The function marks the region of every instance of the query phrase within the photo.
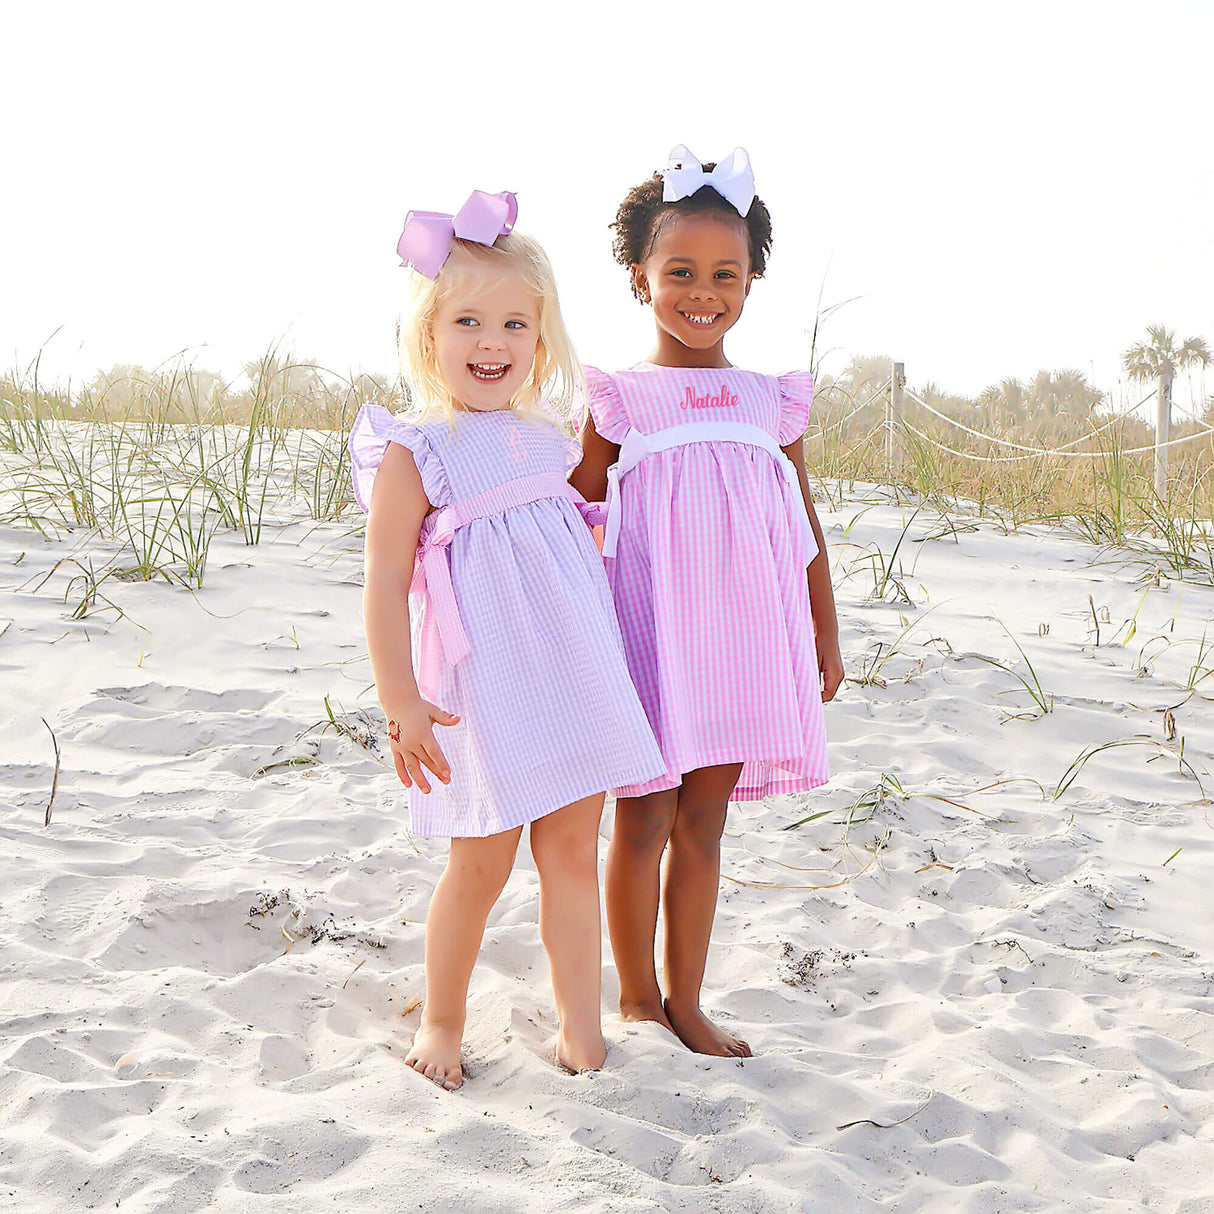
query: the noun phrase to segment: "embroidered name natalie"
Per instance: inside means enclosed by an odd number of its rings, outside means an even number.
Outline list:
[[[739,404],[737,395],[729,392],[726,386],[722,385],[719,393],[696,395],[690,385],[686,389],[686,395],[684,400],[680,402],[683,409],[697,409],[727,407],[735,407]]]

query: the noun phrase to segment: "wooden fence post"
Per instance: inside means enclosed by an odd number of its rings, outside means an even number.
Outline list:
[[[892,362],[891,367],[890,393],[886,414],[886,463],[887,475],[892,482],[901,477],[902,465],[902,438],[901,427],[903,410],[905,381],[904,364],[900,362]]]
[[[1154,469],[1154,492],[1160,499],[1166,501],[1168,497],[1168,457],[1169,449],[1166,445],[1170,437],[1170,426],[1172,383],[1172,374],[1170,368],[1164,368],[1158,376]]]

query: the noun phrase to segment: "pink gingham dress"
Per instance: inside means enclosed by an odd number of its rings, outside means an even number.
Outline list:
[[[580,457],[580,446],[552,424],[504,410],[404,422],[379,406],[365,406],[349,438],[356,497],[365,510],[370,506],[373,481],[390,441],[412,451],[427,497],[435,508],[423,526],[414,580],[413,657],[421,694],[461,718],[458,725],[433,729],[453,771],[449,786],[434,781],[429,795],[409,789],[410,826],[417,835],[480,838],[521,825],[610,786],[648,779],[665,768],[628,673],[603,563],[565,474]]]
[[[814,788],[829,778],[819,675],[806,570],[818,550],[787,458],[749,442],[703,439],[651,451],[620,479],[608,531],[619,528],[614,551],[606,563],[632,677],[661,749],[667,771],[657,778],[615,787],[616,795],[633,796],[676,786],[688,770],[742,761],[743,771],[731,800],[740,801]],[[644,363],[612,375],[586,367],[590,411],[599,434],[627,449],[631,429],[656,448],[680,426],[722,423],[757,428],[770,447],[788,445],[805,432],[813,382],[806,372],[773,377],[738,369],[676,369]]]

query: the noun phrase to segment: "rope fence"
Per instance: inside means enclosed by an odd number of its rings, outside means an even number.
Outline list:
[[[976,462],[995,463],[1019,462],[1043,456],[1062,458],[1090,458],[1107,454],[1101,451],[1074,452],[1061,449],[1030,449],[1028,454],[1005,456],[986,456],[960,450],[941,443],[904,420],[900,423],[906,431],[922,441],[951,454]],[[1154,452],[1160,449],[1174,446],[1200,438],[1214,429],[1173,440],[1165,444],[1118,450],[1118,455],[1130,455]]]
[[[1097,436],[1130,414],[1132,410],[1119,415],[1095,430],[1056,448],[1031,447],[977,431],[935,409],[908,389],[905,394],[937,418],[973,436],[988,442],[1027,453],[1021,456],[987,457],[954,450],[937,443],[902,419],[901,425],[908,431],[953,453],[968,458],[989,462],[1027,459],[1036,456],[1048,456],[1060,458],[1088,458],[1104,455],[1103,451],[1075,451],[1070,449]],[[1203,428],[1197,433],[1163,443],[1154,443],[1147,446],[1119,450],[1120,455],[1141,454],[1175,446],[1214,433],[1213,429],[1198,421]],[[1140,404],[1151,399],[1152,393]]]
[[[887,378],[864,402],[854,408],[847,414],[836,422],[832,422],[825,428],[832,430],[841,428],[849,421],[881,396],[889,385],[891,381]]]
[[[975,463],[1006,464],[1041,458],[1080,460],[1107,457],[1108,448],[1077,450],[1082,444],[1094,441],[1113,427],[1132,417],[1153,398],[1157,398],[1159,415],[1156,426],[1156,441],[1148,445],[1115,449],[1118,457],[1155,453],[1155,484],[1160,496],[1166,496],[1169,449],[1214,435],[1214,428],[1201,419],[1171,403],[1170,383],[1162,383],[1135,404],[1079,437],[1054,447],[1034,446],[983,432],[939,410],[905,385],[904,364],[895,362],[891,367],[891,375],[866,401],[828,429],[839,427],[889,390],[885,418],[867,438],[885,432],[887,474],[895,477],[902,466],[902,439],[905,435],[946,453]],[[927,433],[907,419],[905,405],[907,399],[941,422],[975,439],[1016,454],[982,454],[952,446]],[[1194,433],[1173,439],[1167,438],[1172,408],[1201,428]]]

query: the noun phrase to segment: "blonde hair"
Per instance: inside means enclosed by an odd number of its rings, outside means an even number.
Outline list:
[[[522,386],[509,403],[511,408],[527,414],[548,416],[548,411],[540,408],[542,400],[550,401],[557,415],[548,418],[575,429],[580,425],[585,400],[584,377],[561,316],[555,279],[548,258],[535,239],[517,232],[501,236],[490,246],[454,239],[449,257],[433,281],[412,270],[412,297],[400,327],[399,342],[402,371],[410,386],[414,414],[421,417],[439,410],[454,419],[459,405],[440,372],[434,344],[434,321],[441,304],[463,290],[475,295],[510,274],[516,274],[538,303],[538,337],[534,361]]]

